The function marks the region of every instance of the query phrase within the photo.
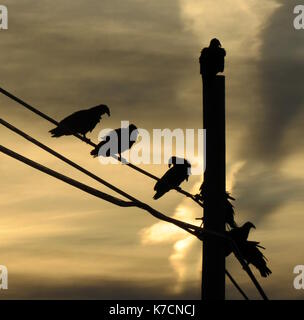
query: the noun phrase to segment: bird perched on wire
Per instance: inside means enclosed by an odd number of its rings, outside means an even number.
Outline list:
[[[221,44],[219,40],[215,38],[211,40],[209,47],[205,48],[201,51],[201,54],[199,59],[200,65],[200,72],[203,78],[208,78],[210,79],[215,77],[218,72],[223,72],[224,70],[224,59],[226,55],[226,51],[222,48],[221,49]]]
[[[232,229],[228,232],[230,237],[236,242],[240,242],[241,241],[243,242],[247,240],[251,229],[256,229],[255,225],[254,224],[250,222],[246,222],[240,227],[236,227]]]
[[[235,228],[225,233],[230,237],[234,242],[241,256],[246,262],[246,263],[254,265],[259,271],[262,277],[266,277],[272,273],[270,269],[267,266],[267,259],[263,254],[260,249],[265,249],[264,247],[260,246],[259,242],[253,241],[249,241],[248,238],[251,229],[256,227],[250,222],[246,222],[243,226]],[[232,243],[227,243],[225,247],[225,256],[228,256],[233,250]]]
[[[60,137],[66,135],[81,134],[85,139],[87,133],[92,131],[101,119],[102,115],[106,114],[110,117],[110,111],[107,105],[100,105],[96,106],[89,109],[78,111],[68,116],[59,122],[56,128],[49,131],[52,135],[52,137]]]
[[[235,201],[235,198],[232,197],[229,193],[230,192],[225,192],[224,196],[225,216],[225,223],[229,225],[232,228],[238,227],[234,219],[235,214],[234,210],[234,206],[232,204],[229,200],[231,200]],[[204,201],[206,201],[206,191],[204,186],[205,186],[204,182],[203,182],[200,187],[199,191],[201,192],[194,197],[201,203],[202,207],[204,205]],[[205,219],[201,218],[196,218],[203,221]]]
[[[248,240],[248,238],[250,231],[252,228],[256,229],[256,228],[253,223],[249,222],[245,222],[241,227],[236,227],[226,232],[226,235],[232,239],[237,245],[244,242]],[[232,251],[232,247],[229,243],[225,248],[226,256],[228,256]]]
[[[107,157],[117,155],[119,156],[119,159],[121,159],[121,154],[125,151],[130,149],[136,141],[138,136],[138,129],[134,124],[130,124],[128,127],[122,128],[118,128],[109,132],[105,137],[103,137],[101,142],[92,150],[90,154],[94,157],[101,156]]]
[[[154,187],[156,193],[153,198],[156,200],[163,196],[167,192],[178,187],[183,181],[188,179],[191,174],[191,166],[190,162],[185,159],[179,158],[173,155],[168,162],[168,167],[170,168],[157,182]],[[172,164],[172,169],[171,167]]]

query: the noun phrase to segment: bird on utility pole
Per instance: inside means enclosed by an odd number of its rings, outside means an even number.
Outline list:
[[[200,72],[203,78],[211,78],[215,77],[217,73],[225,71],[224,70],[224,59],[226,55],[226,53],[225,49],[221,48],[221,44],[219,40],[215,38],[210,41],[210,43],[209,47],[205,48],[201,51],[201,54],[199,59],[200,65]]]
[[[234,206],[233,205],[230,201],[231,200],[235,201],[235,198],[232,197],[229,192],[226,191],[224,195],[225,203],[225,223],[231,227],[229,228],[233,228],[237,227],[237,225],[234,218],[235,214]],[[204,206],[205,194],[204,182],[203,182],[200,187],[199,191],[201,191],[199,193],[195,195],[195,198],[200,202],[202,206]],[[196,218],[196,220],[202,220],[202,224],[204,223],[204,219],[203,217],[201,218]]]
[[[226,233],[228,237],[230,237],[235,243],[241,255],[247,263],[255,266],[259,271],[262,277],[266,277],[272,273],[271,271],[267,266],[267,259],[263,254],[260,249],[266,249],[260,245],[259,242],[253,241],[249,241],[248,238],[251,228],[257,229],[252,222],[246,222],[243,226],[234,228]],[[225,255],[227,256],[231,254],[233,250],[231,244],[227,242],[225,249]]]

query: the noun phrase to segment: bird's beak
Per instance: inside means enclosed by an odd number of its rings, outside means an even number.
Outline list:
[[[169,163],[168,166],[170,168],[172,164],[173,163]]]
[[[255,230],[256,229],[255,225],[252,224],[252,226]]]
[[[109,118],[110,116],[110,112],[106,112],[108,116]]]

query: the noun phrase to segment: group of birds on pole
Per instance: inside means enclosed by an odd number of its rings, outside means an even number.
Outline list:
[[[230,200],[235,201],[235,199],[227,191],[224,196],[225,210],[225,222],[227,227],[226,236],[234,242],[238,249],[242,257],[247,263],[247,264],[251,264],[256,267],[259,271],[262,277],[266,277],[272,273],[270,269],[267,266],[267,259],[263,254],[260,249],[266,249],[260,245],[259,242],[253,241],[248,240],[249,235],[251,228],[256,229],[255,225],[251,222],[248,221],[239,227],[235,221],[235,212],[234,207]],[[200,185],[199,193],[195,195],[196,200],[198,200],[201,204],[203,208],[204,205],[204,182]],[[230,242],[225,244],[225,256],[227,257],[233,252],[233,248]],[[203,222],[204,222],[204,218],[197,218]]]
[[[236,223],[234,217],[235,216],[234,207],[231,202],[235,200],[227,191],[225,196],[225,222],[229,229],[226,231],[226,235],[236,244],[243,258],[247,263],[255,266],[259,271],[262,277],[266,277],[272,272],[267,266],[266,259],[260,249],[266,249],[257,242],[248,240],[250,230],[256,227],[250,222],[246,222],[243,226],[239,227]],[[82,135],[85,140],[89,140],[85,135],[93,130],[105,114],[110,115],[110,108],[106,105],[102,104],[91,108],[75,112],[62,120],[58,123],[57,127],[49,131],[53,137],[57,138],[63,136],[78,134]],[[138,135],[138,129],[134,124],[130,124],[128,127],[120,128],[110,131],[90,153],[94,157],[101,156],[105,157],[116,156],[121,160],[121,154],[125,151],[130,149],[136,142]],[[158,200],[171,190],[177,190],[183,182],[188,180],[191,173],[191,163],[187,160],[173,155],[168,161],[168,169],[160,179],[159,178],[154,187],[155,192],[153,199]],[[225,50],[221,46],[220,40],[212,39],[208,48],[202,50],[200,59],[201,65],[201,74],[205,77],[213,76],[224,70],[224,58],[226,54]],[[204,183],[201,184],[198,194],[193,197],[204,208]],[[230,243],[227,243],[225,250],[225,255],[229,256],[233,251]],[[208,64],[203,62],[208,60]]]

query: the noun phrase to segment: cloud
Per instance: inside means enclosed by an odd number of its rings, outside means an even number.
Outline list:
[[[70,4],[57,1],[52,4],[48,1],[37,3],[31,0],[21,3],[14,1],[10,4],[10,27],[2,40],[6,49],[1,52],[2,62],[3,86],[37,106],[43,107],[43,110],[56,118],[61,118],[65,115],[80,108],[104,102],[111,107],[112,118],[108,120],[112,128],[122,120],[137,121],[139,126],[151,128],[156,126],[172,127],[176,124],[182,128],[190,120],[190,114],[180,98],[180,91],[190,89],[186,81],[191,75],[193,68],[198,72],[198,63],[193,65],[191,54],[194,39],[189,31],[184,30],[178,3],[158,0],[148,3],[136,0],[128,0],[121,2],[105,0],[101,1],[91,1],[89,6],[86,1],[74,1]],[[201,109],[200,105],[192,107],[194,113],[199,113]],[[29,13],[30,7],[35,9]]]
[[[59,300],[76,299],[111,300],[149,300],[153,299],[157,300],[178,299],[196,299],[199,291],[195,283],[188,284],[188,289],[182,293],[174,294],[169,290],[174,283],[174,279],[155,279],[152,281],[119,281],[109,278],[96,277],[61,279],[41,277],[26,276],[18,274],[9,274],[9,289],[2,292],[2,299],[40,299],[38,300],[53,299]]]
[[[219,4],[212,0],[161,1],[119,0],[90,1],[90,6],[86,0],[62,1],[11,0],[7,3],[9,10],[9,30],[1,34],[1,85],[56,119],[60,119],[72,112],[102,102],[109,104],[112,116],[100,124],[105,127],[117,128],[121,120],[129,120],[144,128],[198,128],[202,125],[201,86],[197,59],[202,45],[206,45],[216,33],[227,50],[227,170],[236,201],[236,217],[238,222],[247,218],[259,222],[271,213],[287,216],[281,209],[292,202],[301,202],[303,184],[295,172],[302,167],[302,157],[297,156],[302,152],[303,94],[301,83],[303,47],[301,39],[302,33],[294,31],[292,7],[295,2],[246,0],[225,0]],[[1,196],[2,228],[0,233],[3,263],[8,263],[12,285],[7,297],[54,298],[178,298],[199,297],[200,275],[192,270],[200,268],[200,242],[193,244],[184,235],[158,223],[149,228],[155,220],[132,209],[121,210],[86,196],[3,156],[0,163],[2,178],[7,184],[1,184]],[[154,183],[122,166],[102,167],[89,157],[89,148],[69,138],[53,141],[47,132],[52,126],[1,96],[1,116],[108,180],[151,204]],[[56,162],[1,128],[1,136],[5,144],[34,159],[99,188],[104,188]],[[183,200],[173,192],[154,206],[167,213],[173,212]],[[188,200],[182,208],[192,220],[197,216]],[[164,167],[146,166],[147,170],[159,175],[163,174]],[[146,243],[142,246],[139,242],[138,231],[145,228]],[[55,281],[51,276],[57,273],[60,266],[61,278]],[[97,136],[97,129],[92,133],[93,141]],[[287,162],[292,174],[285,167]],[[193,188],[191,182],[185,188]]]
[[[261,42],[260,56],[256,66],[259,70],[257,75],[259,100],[260,104],[247,112],[249,126],[242,139],[239,156],[247,162],[237,175],[236,180],[236,189],[239,199],[239,209],[244,215],[253,219],[259,220],[276,211],[287,203],[299,200],[299,195],[304,189],[301,179],[289,176],[287,172],[282,170],[287,160],[295,154],[299,154],[303,148],[302,142],[294,137],[302,135],[302,124],[304,114],[303,110],[304,96],[301,83],[301,75],[304,71],[304,63],[301,55],[304,50],[301,34],[293,28],[293,11],[296,1],[286,2],[278,1],[279,6],[265,24],[261,32]],[[294,160],[295,165],[299,160]]]
[[[261,99],[261,105],[255,107],[256,116],[252,126],[249,131],[250,137],[248,143],[243,142],[244,152],[249,152],[254,161],[267,161],[273,165],[279,162],[292,152],[304,146],[300,141],[293,141],[289,139],[288,144],[283,144],[284,139],[290,130],[295,130],[294,126],[297,126],[296,130],[301,134],[302,128],[295,121],[299,116],[302,120],[304,116],[303,108],[304,100],[304,94],[302,86],[302,75],[304,71],[304,63],[302,58],[304,51],[304,46],[301,32],[296,31],[293,26],[293,9],[298,1],[278,1],[281,5],[268,20],[264,27],[261,35],[262,43],[260,60],[258,64],[259,72],[259,83]]]

